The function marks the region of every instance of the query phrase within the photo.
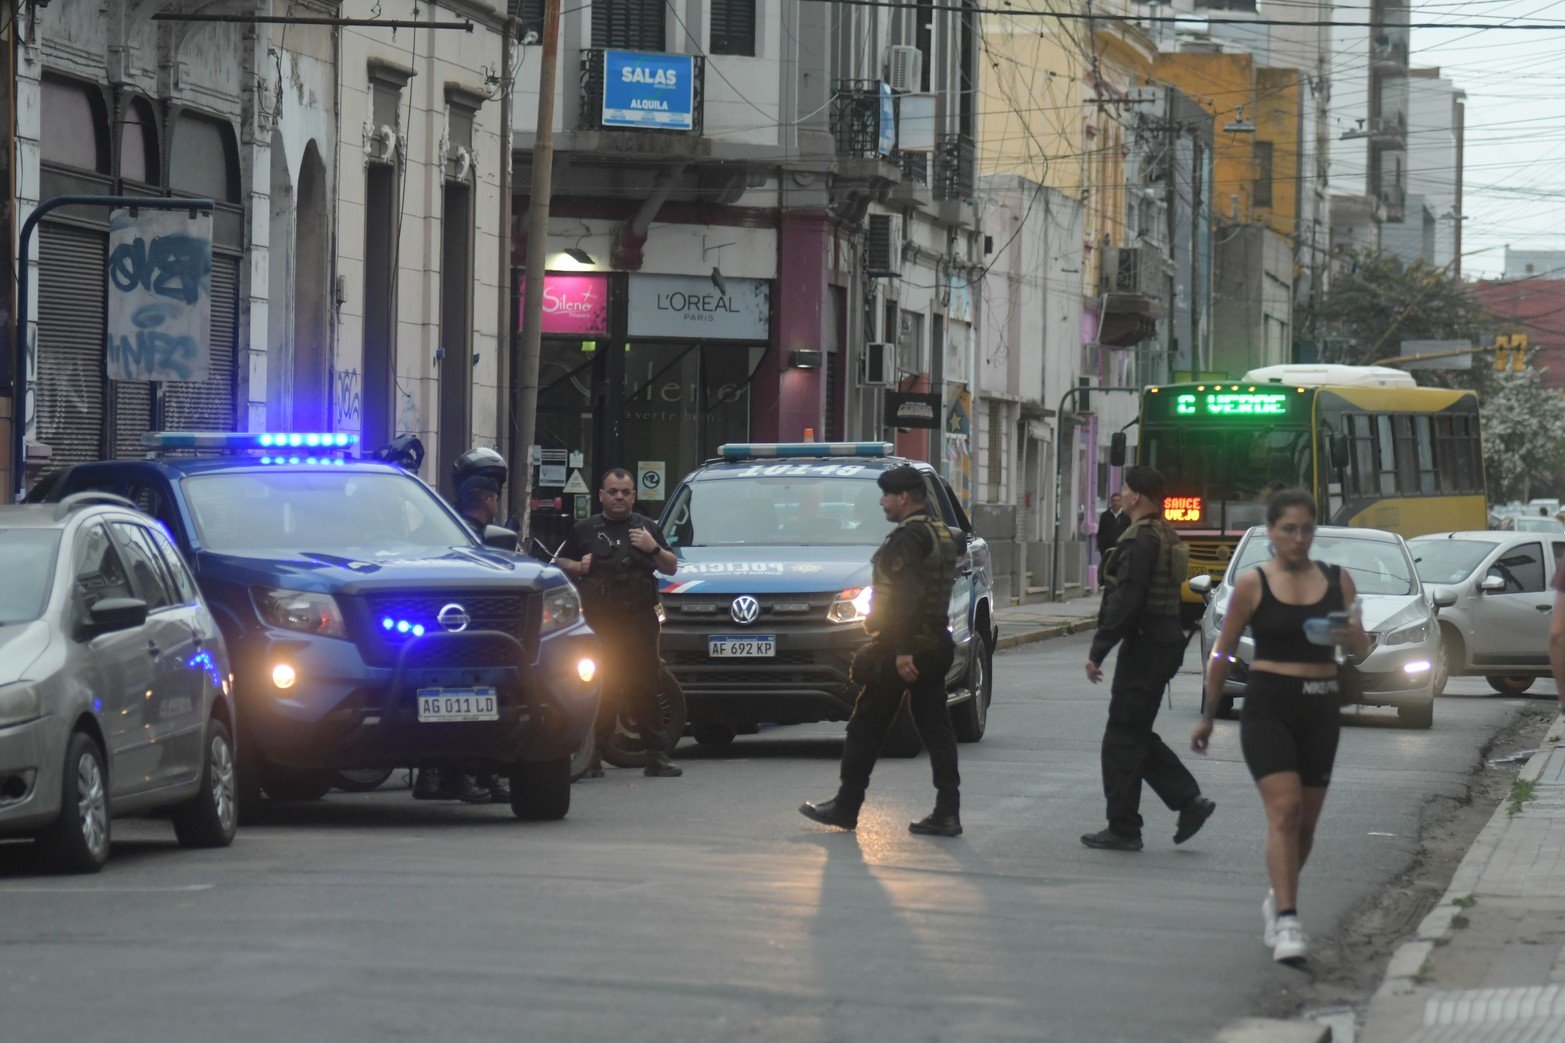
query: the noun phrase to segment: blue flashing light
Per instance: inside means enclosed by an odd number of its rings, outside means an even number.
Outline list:
[[[304,436],[305,444],[311,447],[315,447],[320,445],[321,436],[314,433],[309,433]]]
[[[326,432],[281,433],[277,432],[209,432],[150,432],[141,436],[140,444],[154,450],[199,450],[230,453],[259,450],[302,447],[347,450],[357,446],[359,436],[346,433]]]
[[[415,624],[412,628],[412,632],[414,636],[419,637],[423,636],[425,632],[424,626],[420,624]]]
[[[382,628],[388,631],[392,630],[395,625],[395,621],[390,617],[383,617],[381,621]]]
[[[893,445],[888,442],[803,442],[799,443],[726,443],[719,446],[719,455],[729,460],[772,458],[850,457],[887,457],[893,455]]]
[[[411,630],[412,626],[407,620],[397,622],[396,629],[398,633],[406,634]]]
[[[264,447],[271,447],[273,440],[271,434],[264,433],[259,436],[259,444]]]

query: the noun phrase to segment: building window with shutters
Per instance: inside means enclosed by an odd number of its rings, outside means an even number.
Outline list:
[[[80,82],[46,74],[42,82],[42,115],[40,130],[41,159],[46,162],[102,173],[109,173],[109,143],[107,111],[101,91]]]
[[[520,0],[517,9],[519,23],[517,40],[524,45],[533,45],[540,44],[543,31],[545,0]]]
[[[665,23],[666,9],[665,0],[592,0],[592,47],[597,48],[611,48],[658,52],[666,51]]]
[[[1256,141],[1254,145],[1255,169],[1255,179],[1253,183],[1253,204],[1258,207],[1269,207],[1273,205],[1272,181],[1273,177],[1273,142]]]
[[[714,55],[754,56],[756,52],[756,0],[710,0],[710,40],[708,53]]]

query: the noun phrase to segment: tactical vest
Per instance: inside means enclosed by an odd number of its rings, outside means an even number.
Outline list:
[[[585,530],[593,535],[588,548],[593,557],[589,574],[581,580],[580,587],[585,610],[591,614],[604,613],[650,611],[658,602],[658,586],[652,561],[648,556],[636,550],[625,540],[611,550],[605,551],[596,534],[604,530],[606,521],[601,514],[592,515],[584,524]],[[651,521],[633,513],[630,522],[646,525]]]
[[[1188,575],[1189,563],[1189,549],[1170,526],[1158,519],[1147,517],[1134,522],[1115,544],[1115,554],[1128,553],[1130,544],[1149,528],[1158,542],[1158,556],[1153,568],[1142,612],[1143,617],[1164,617],[1178,622],[1181,609],[1181,588]],[[1119,583],[1118,569],[1110,569],[1105,579],[1106,593]]]
[[[955,583],[958,552],[953,537],[944,522],[925,512],[906,519],[897,526],[925,525],[933,538],[931,549],[923,561],[910,563],[908,567],[917,569],[925,579],[921,604],[906,607],[924,632],[938,632],[947,629],[951,593]]]

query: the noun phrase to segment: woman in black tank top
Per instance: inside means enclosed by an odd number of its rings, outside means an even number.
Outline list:
[[[1341,568],[1312,561],[1309,557],[1316,526],[1316,504],[1302,489],[1274,493],[1267,503],[1267,531],[1274,553],[1268,562],[1239,576],[1209,662],[1202,719],[1192,734],[1192,750],[1205,754],[1212,734],[1217,694],[1222,692],[1240,636],[1248,629],[1254,638],[1255,653],[1245,690],[1240,730],[1242,752],[1262,799],[1268,822],[1265,855],[1271,887],[1263,904],[1263,941],[1278,962],[1301,963],[1307,946],[1297,913],[1298,876],[1310,852],[1334,762],[1339,730],[1338,666],[1334,646],[1315,645],[1306,637],[1305,622],[1355,604],[1356,594],[1351,576]],[[1355,612],[1347,625],[1331,632],[1336,643],[1360,660],[1370,652],[1368,638]]]

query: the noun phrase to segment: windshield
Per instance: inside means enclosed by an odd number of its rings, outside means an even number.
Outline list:
[[[1515,519],[1514,530],[1518,531],[1552,533],[1565,533],[1565,524],[1553,518],[1537,517],[1520,517]]]
[[[3,529],[0,533],[0,575],[6,579],[0,586],[0,625],[28,622],[39,618],[45,609],[51,588],[59,533],[53,530]]]
[[[1177,520],[1197,527],[1236,531],[1264,522],[1264,494],[1274,487],[1311,487],[1310,430],[1302,427],[1269,427],[1212,428],[1161,424],[1147,427],[1142,433],[1137,462],[1158,469],[1166,478],[1170,498],[1200,498],[1199,511],[1191,511]],[[1190,500],[1180,501],[1188,508]]]
[[[856,477],[833,476],[717,478],[692,481],[677,491],[663,527],[672,545],[681,547],[819,545],[878,546],[892,527],[879,505],[881,493],[872,474]]]
[[[430,491],[413,479],[390,473],[270,470],[262,472],[200,475],[185,478],[183,485],[203,546],[211,551],[267,556],[311,552],[361,559],[394,557],[411,552],[473,546],[475,538],[448,513]]]
[[[1409,549],[1414,557],[1415,567],[1421,580],[1427,583],[1453,584],[1465,580],[1494,548],[1496,544],[1479,541],[1439,539],[1409,541]]]
[[[1414,573],[1407,555],[1397,543],[1346,536],[1317,534],[1311,548],[1311,559],[1341,566],[1350,572],[1359,595],[1408,595],[1416,592]],[[1243,569],[1259,564],[1270,558],[1272,551],[1270,539],[1260,531],[1247,541],[1236,561],[1233,574],[1236,578]]]

